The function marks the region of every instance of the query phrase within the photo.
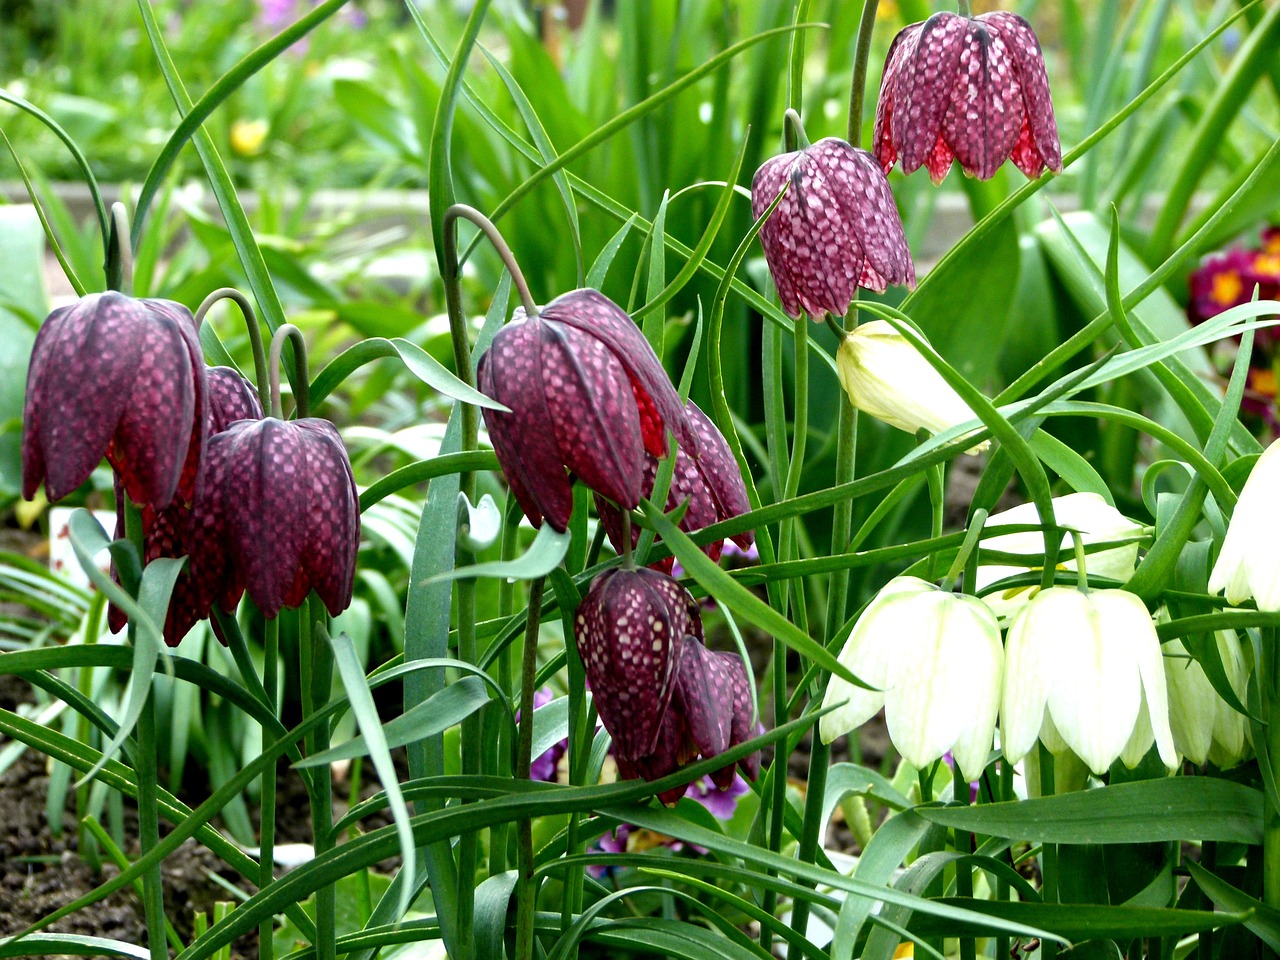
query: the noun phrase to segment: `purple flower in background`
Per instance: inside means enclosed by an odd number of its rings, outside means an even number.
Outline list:
[[[557,783],[559,763],[567,751],[568,741],[566,737],[531,761],[529,776],[531,780]],[[543,687],[534,692],[533,705],[535,711],[549,703],[555,698],[550,688]],[[517,709],[515,719],[518,724],[522,716]]]
[[[1043,55],[1036,35],[1025,18],[1008,12],[993,12],[970,18],[944,12],[903,28],[891,45],[883,72],[873,137],[875,155],[886,174],[900,158],[905,174],[925,165],[935,183],[941,183],[956,158],[967,175],[989,180],[1008,158],[1029,178],[1039,177],[1046,167],[1055,173],[1062,173],[1061,152]]]
[[[298,16],[298,0],[258,0],[258,7],[257,24],[263,30],[271,32],[278,32],[292,23]]]
[[[795,318],[804,312],[817,322],[827,313],[843,316],[859,286],[883,293],[889,284],[915,285],[914,268],[893,194],[875,157],[837,138],[825,138],[803,150],[774,157],[763,164],[755,174],[752,187],[752,216],[760,217],[787,183],[790,187],[761,230],[760,240],[785,313]]]

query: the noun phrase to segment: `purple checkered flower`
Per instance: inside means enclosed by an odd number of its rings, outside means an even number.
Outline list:
[[[227,584],[228,568],[225,543],[218,537],[206,537],[201,549],[192,548],[196,530],[210,523],[206,498],[203,494],[192,502],[176,501],[160,510],[144,505],[140,510],[142,524],[144,563],[155,559],[189,557],[189,562],[175,582],[163,631],[164,638],[170,646],[176,646],[196,623],[208,617],[215,599],[224,594],[227,607],[234,607],[243,592],[243,584]],[[209,436],[221,433],[235,421],[262,419],[263,411],[252,385],[234,369],[214,366],[206,371],[206,429]],[[121,630],[127,621],[124,611],[112,605],[109,609],[109,623],[114,632]],[[117,539],[124,536],[123,498],[117,482]]]
[[[700,615],[693,597],[673,579],[654,570],[610,570],[595,578],[575,617],[575,638],[601,721],[613,738],[613,752],[621,778],[660,779],[699,757],[712,758],[755,735],[750,680],[738,656],[710,651],[703,645]],[[732,764],[710,775],[719,789],[729,789],[735,773]],[[759,771],[759,754],[752,754],[737,764],[752,779]],[[663,803],[674,803],[686,792],[684,785],[660,793]]]
[[[137,299],[114,292],[89,295],[50,314],[36,336],[28,374],[22,446],[23,496],[29,500],[44,481],[49,500],[60,500],[86,481],[105,455],[126,492],[134,503],[163,509],[176,497],[188,502],[196,495],[201,465],[206,384],[203,357],[193,317],[183,305],[169,301]]]
[[[678,448],[665,508],[670,512],[688,500],[688,506],[679,523],[680,530],[691,532],[750,511],[750,506],[740,470],[726,440],[714,424],[691,400],[685,404],[685,416],[699,439],[698,455],[691,455],[682,448]],[[597,494],[596,505],[601,521],[615,550],[621,553],[623,548],[623,526],[621,510]],[[657,458],[645,453],[642,496],[651,497],[659,466]],[[719,560],[725,541],[718,540],[702,546],[703,551],[714,560]],[[734,537],[733,542],[746,551],[754,545],[754,533],[748,531]],[[640,532],[638,527],[632,527],[632,547],[638,541]],[[667,558],[665,572],[671,572],[671,558]]]
[[[836,138],[826,138],[804,149],[769,159],[756,171],[752,187],[752,215],[760,217],[786,185],[788,190],[760,231],[760,240],[785,313],[796,318],[803,312],[818,321],[827,313],[843,316],[859,286],[883,293],[891,283],[915,287],[914,267],[894,198],[883,171],[870,154]]]
[[[890,47],[882,78],[873,138],[875,154],[886,174],[900,158],[904,174],[925,165],[935,183],[941,183],[956,158],[967,175],[989,180],[1008,158],[1030,178],[1040,177],[1046,167],[1055,173],[1063,172],[1061,151],[1042,51],[1034,31],[1023,17],[1007,12],[993,12],[970,18],[943,12],[901,30]]]
[[[297,607],[313,588],[333,616],[350,605],[360,530],[358,496],[347,453],[335,427],[327,420],[308,418],[288,422],[271,417],[258,420],[239,420],[209,440],[206,506],[193,521],[192,537],[193,555],[226,562],[223,569],[210,572],[223,587],[221,601],[225,609],[234,609],[236,590],[245,588],[266,617],[275,617],[282,607]]]
[[[566,530],[573,507],[572,478],[626,509],[636,508],[641,496],[645,453],[657,458],[667,454],[666,431],[674,432],[682,448],[698,451],[696,432],[687,421],[678,396],[655,353],[628,314],[598,291],[582,288],[558,297],[530,319],[520,307],[478,363],[479,389],[509,408],[509,412],[484,409],[484,418],[496,454],[513,493],[528,518],[537,527],[545,520],[558,532]]]

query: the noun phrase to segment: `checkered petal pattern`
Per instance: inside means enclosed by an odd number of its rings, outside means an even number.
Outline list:
[[[1023,17],[1007,12],[993,12],[970,18],[939,12],[926,21],[905,27],[892,43],[883,72],[873,137],[875,155],[886,174],[899,159],[905,174],[925,165],[935,183],[941,182],[957,159],[966,175],[989,180],[1009,158],[1027,177],[1036,178],[1046,170],[1062,173],[1062,157],[1042,51],[1034,31]]]
[[[826,138],[803,150],[777,156],[765,162],[754,176],[752,188],[753,216],[760,217],[785,187],[787,191],[760,231],[760,240],[784,310],[792,317],[805,313],[818,322],[827,313],[843,316],[859,286],[883,293],[890,284],[915,286],[914,267],[892,191],[874,157],[838,138]]]

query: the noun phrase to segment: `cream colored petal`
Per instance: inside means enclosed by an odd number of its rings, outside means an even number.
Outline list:
[[[1120,755],[1121,762],[1130,769],[1136,767],[1142,760],[1151,748],[1153,741],[1153,730],[1145,701],[1141,704],[1138,716],[1129,739]]]
[[[962,772],[980,772],[992,743],[999,702],[1002,656],[996,619],[980,600],[936,592],[912,602],[919,608],[919,631],[903,638],[903,656],[895,665],[890,687],[886,692],[886,713],[891,740],[902,755],[916,767],[927,766],[963,741],[965,755],[960,761]]]
[[[823,702],[823,709],[848,701],[819,720],[819,733],[825,744],[865,723],[885,705],[884,692],[894,660],[901,655],[899,640],[903,626],[910,626],[910,614],[905,612],[902,601],[936,588],[917,578],[895,578],[873,599],[855,625],[838,658],[854,675],[876,689],[870,690],[855,685],[837,676],[831,677]]]
[[[1164,666],[1168,688],[1170,725],[1175,747],[1179,753],[1196,765],[1202,765],[1208,757],[1219,699],[1203,669],[1187,652],[1181,640],[1175,639],[1164,644]]]
[[[1103,590],[1093,592],[1094,602],[1103,610],[1108,642],[1127,644],[1140,676],[1143,699],[1159,756],[1166,767],[1171,769],[1179,765],[1170,728],[1168,699],[1161,647],[1151,615],[1139,597],[1124,590]]]
[[[1095,591],[1086,595],[1070,587],[1043,591],[1037,602],[1047,595],[1054,595],[1054,604],[1044,610],[1053,617],[1045,626],[1051,633],[1053,679],[1046,706],[1063,738],[1095,774],[1102,775],[1120,754],[1129,740],[1141,706],[1142,691],[1138,668],[1129,645],[1116,641],[1110,622],[1125,606],[1111,602],[1107,595],[1120,591]]]
[[[1048,642],[1047,621],[1040,616],[1039,601],[1052,591],[1042,592],[1016,615],[1008,631],[1005,653],[1005,665],[1000,724],[1002,749],[1006,758],[1014,764],[1024,758],[1039,737],[1052,680],[1049,657],[1052,652]]]

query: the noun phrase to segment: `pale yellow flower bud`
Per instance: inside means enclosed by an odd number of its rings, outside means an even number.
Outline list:
[[[837,370],[840,380],[854,407],[893,426],[913,434],[922,428],[933,434],[975,419],[975,414],[955,390],[945,381],[912,344],[886,321],[874,320],[859,326],[845,338],[837,353]],[[975,453],[990,445],[985,441],[967,452]]]

